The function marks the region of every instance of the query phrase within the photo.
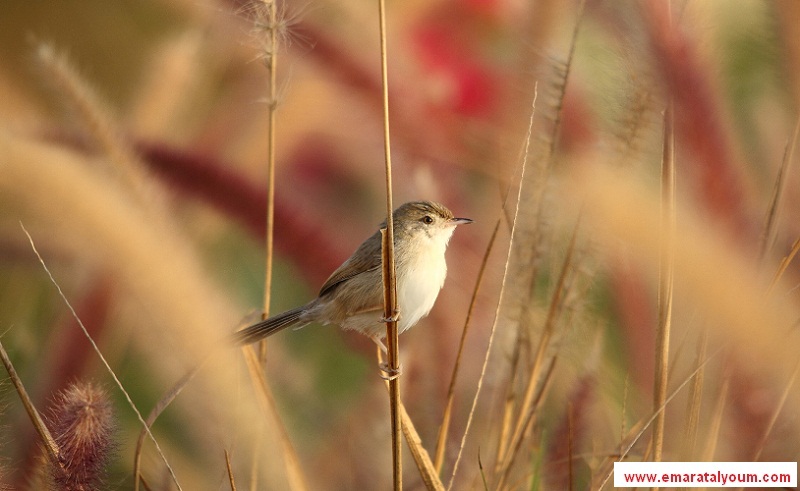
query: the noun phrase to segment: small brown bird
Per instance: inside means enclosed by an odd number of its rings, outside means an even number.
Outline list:
[[[383,284],[381,266],[381,234],[379,230],[361,244],[354,254],[337,269],[323,285],[317,298],[304,305],[273,316],[239,331],[234,335],[238,343],[246,344],[258,341],[288,327],[300,328],[310,323],[335,324],[346,330],[355,330],[379,342],[386,334],[385,326],[381,321],[383,310]],[[398,329],[400,333],[410,328],[430,312],[443,285],[447,271],[445,251],[456,225],[473,222],[466,218],[455,218],[450,210],[438,203],[426,201],[404,203],[393,212],[395,260],[399,314]],[[384,221],[379,228],[387,227]]]

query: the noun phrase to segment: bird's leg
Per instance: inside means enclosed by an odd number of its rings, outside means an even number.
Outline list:
[[[402,367],[395,369],[389,366],[386,361],[381,361],[379,364],[379,368],[384,373],[379,376],[385,380],[393,380],[399,377],[402,373]],[[376,335],[377,336],[371,336],[371,338],[375,343],[383,354],[388,354],[387,348],[380,338]],[[379,353],[379,359],[383,360],[382,359],[381,353]]]

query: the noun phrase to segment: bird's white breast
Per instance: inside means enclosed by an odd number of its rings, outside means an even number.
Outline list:
[[[445,281],[447,270],[445,259],[445,250],[453,229],[440,231],[431,237],[420,237],[417,252],[406,268],[398,268],[398,272],[405,270],[403,274],[398,276],[397,285],[398,304],[400,311],[398,330],[402,332],[414,325],[430,312]]]

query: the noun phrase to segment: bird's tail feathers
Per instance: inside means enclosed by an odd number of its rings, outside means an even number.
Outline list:
[[[301,327],[306,323],[300,319],[307,306],[302,306],[297,308],[278,314],[260,322],[252,325],[234,333],[234,339],[237,344],[244,345],[258,341],[286,328],[294,326]]]

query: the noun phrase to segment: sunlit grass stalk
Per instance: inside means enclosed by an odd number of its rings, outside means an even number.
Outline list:
[[[165,465],[172,480],[179,491],[182,489],[173,470],[160,446],[140,412],[132,400],[129,394],[117,376],[82,322],[76,312],[52,274],[37,249],[31,236],[22,224],[20,224],[24,232],[27,237],[33,251],[51,281],[76,322],[85,335],[107,371],[114,381],[120,390],[142,426],[146,430],[149,437],[154,444],[158,453]]]
[[[463,328],[451,377],[448,389],[446,406],[437,439],[435,455],[435,466],[437,473],[441,472],[452,413],[453,404],[455,393],[455,388],[463,354],[467,335],[474,310],[477,303],[477,298],[484,276],[490,255],[496,240],[500,225],[500,221],[498,221],[494,228],[487,247],[483,257]]]
[[[573,260],[580,223],[580,219],[575,225],[565,258],[553,293],[545,322],[531,368],[530,373],[519,409],[513,431],[509,440],[508,448],[505,452],[505,459],[499,467],[500,477],[500,484],[504,483],[510,470],[524,437],[528,432],[536,406],[536,401],[540,399],[543,387],[550,378],[552,365],[545,362],[545,354],[550,346],[558,318],[563,305],[563,299],[566,294],[566,284],[569,273],[573,267]]]
[[[266,320],[270,316],[273,273],[274,243],[275,173],[276,159],[277,93],[278,31],[278,21],[277,0],[261,0],[267,12],[264,26],[257,26],[266,30],[267,39],[264,48],[265,65],[269,72],[268,85],[268,137],[267,141],[268,153],[267,172],[268,176],[266,210],[264,294],[262,320]],[[280,432],[280,440],[285,456],[284,461],[291,489],[307,489],[298,458],[283,423],[279,417],[265,377],[262,371],[257,384],[254,379],[255,389],[262,394],[265,409],[272,417]],[[267,339],[262,339],[258,344],[258,360],[263,367],[267,357]],[[253,364],[253,350],[245,349],[245,355],[252,378],[257,368]],[[255,487],[258,463],[255,457],[252,462],[251,474],[253,478],[251,482],[251,488]],[[235,484],[227,452],[226,459],[228,465],[231,488],[235,491]],[[253,457],[259,455],[261,442],[254,440]],[[255,19],[258,24],[260,15]]]
[[[448,484],[447,489],[452,489],[473,419],[485,377],[500,316],[500,310],[503,302],[511,257],[514,248],[514,241],[521,200],[523,193],[525,173],[528,163],[532,130],[538,94],[537,86],[534,86],[534,93],[531,105],[531,112],[525,142],[524,153],[520,167],[517,193],[514,205],[514,211],[511,218],[510,236],[503,268],[503,272],[498,299],[496,304],[493,321],[491,327],[483,362],[475,393],[462,437],[459,449]],[[505,202],[501,213],[506,209]]]
[[[156,404],[150,412],[145,422],[146,427],[141,430],[137,440],[134,455],[133,473],[134,479],[134,491],[138,491],[141,480],[141,457],[143,449],[143,444],[147,434],[146,429],[152,427],[156,420],[162,413],[175,399],[195,376],[198,372],[201,366],[198,365],[185,374]]]
[[[231,463],[230,455],[229,451],[225,448],[224,454],[226,466],[226,470],[231,490],[232,491],[236,491],[236,485]]]
[[[791,164],[794,159],[794,153],[800,133],[800,116],[798,116],[791,138],[788,142],[784,151],[784,156],[776,181],[761,238],[760,249],[760,256],[762,260],[764,259],[771,248],[774,241],[777,220],[780,202],[782,197],[787,180],[788,172]]]
[[[800,236],[793,244],[790,251],[782,260],[767,290],[767,293],[771,293],[774,288],[787,269],[797,254],[800,253]]]
[[[277,65],[278,37],[277,0],[263,0],[268,10],[268,33],[269,39],[266,65],[269,71],[268,102],[269,125],[268,132],[268,176],[266,218],[265,275],[263,312],[262,321],[269,317],[271,301],[273,265],[275,178],[276,136],[277,112]],[[266,338],[259,343],[259,356],[262,363],[266,361]]]
[[[399,374],[399,345],[397,323],[397,315],[399,311],[397,303],[394,238],[392,168],[389,116],[388,67],[385,0],[378,0],[378,12],[380,47],[380,58],[382,93],[385,174],[386,194],[386,227],[382,231],[382,257],[384,312],[387,330],[386,341],[388,369],[393,375],[389,381],[389,388],[393,473],[393,489],[402,490],[402,461]]]
[[[672,106],[670,102],[664,115],[663,148],[661,175],[661,244],[659,270],[658,311],[658,324],[656,334],[653,409],[663,407],[667,392],[669,369],[669,355],[672,314],[674,272],[675,194],[674,139]],[[654,422],[652,436],[653,461],[662,461],[663,447],[665,423],[665,411],[659,411]]]

